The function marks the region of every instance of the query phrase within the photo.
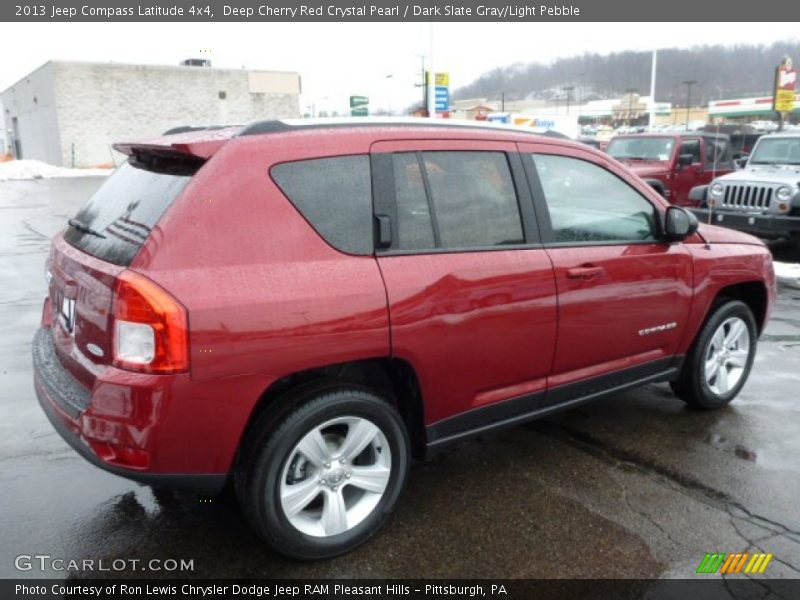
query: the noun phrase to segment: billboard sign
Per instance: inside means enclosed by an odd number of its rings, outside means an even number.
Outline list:
[[[797,71],[793,66],[792,58],[786,57],[777,69],[776,73],[775,90],[773,104],[773,109],[780,113],[791,113],[795,107],[795,95],[797,87]]]
[[[435,76],[434,96],[435,102],[435,111],[438,113],[447,113],[449,110],[449,72],[437,72]],[[427,83],[430,85],[430,72],[426,72]]]
[[[365,96],[355,95],[351,95],[349,98],[351,116],[369,116],[369,110],[368,105],[369,103],[369,98]]]

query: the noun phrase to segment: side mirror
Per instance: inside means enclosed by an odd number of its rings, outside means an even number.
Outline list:
[[[693,203],[699,206],[705,203],[708,189],[709,185],[703,185],[699,186],[696,186],[691,189],[688,196],[688,200]]]
[[[744,155],[734,160],[734,162],[735,166],[739,169],[744,169],[749,159],[749,155]]]
[[[669,206],[666,211],[664,232],[666,241],[679,241],[688,237],[697,231],[699,224],[697,217],[692,213],[681,207],[675,206]]]
[[[692,165],[694,161],[694,155],[690,154],[681,154],[678,158],[678,166],[681,167]]]

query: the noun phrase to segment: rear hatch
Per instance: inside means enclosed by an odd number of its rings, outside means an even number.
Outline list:
[[[152,232],[161,217],[184,188],[202,163],[197,157],[167,157],[139,153],[131,157],[108,178],[80,211],[70,220],[67,229],[54,240],[48,264],[50,279],[49,293],[53,315],[53,336],[56,352],[63,365],[86,387],[91,388],[97,375],[112,361],[112,319],[113,297],[118,276],[129,266]]]

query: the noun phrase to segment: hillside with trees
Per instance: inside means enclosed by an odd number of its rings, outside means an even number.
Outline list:
[[[535,99],[549,99],[565,96],[564,87],[573,86],[572,98],[586,100],[615,97],[633,88],[641,95],[649,95],[652,52],[624,51],[606,55],[589,54],[559,59],[549,64],[533,62],[498,68],[484,74],[471,84],[455,90],[454,99],[479,98],[499,99],[504,92],[506,100]],[[757,95],[770,95],[775,69],[785,55],[800,58],[800,41],[788,42],[777,42],[771,45],[698,46],[686,49],[659,49],[658,57],[656,100],[680,105],[686,103],[686,87],[682,82],[688,80],[698,81],[692,88],[692,104],[706,104],[709,100]]]

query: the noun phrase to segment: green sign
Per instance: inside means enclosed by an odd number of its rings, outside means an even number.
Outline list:
[[[368,106],[364,105],[365,106],[358,106],[351,108],[351,116],[369,116],[369,111]]]
[[[353,108],[367,106],[369,103],[369,98],[364,96],[350,96],[350,107]]]

